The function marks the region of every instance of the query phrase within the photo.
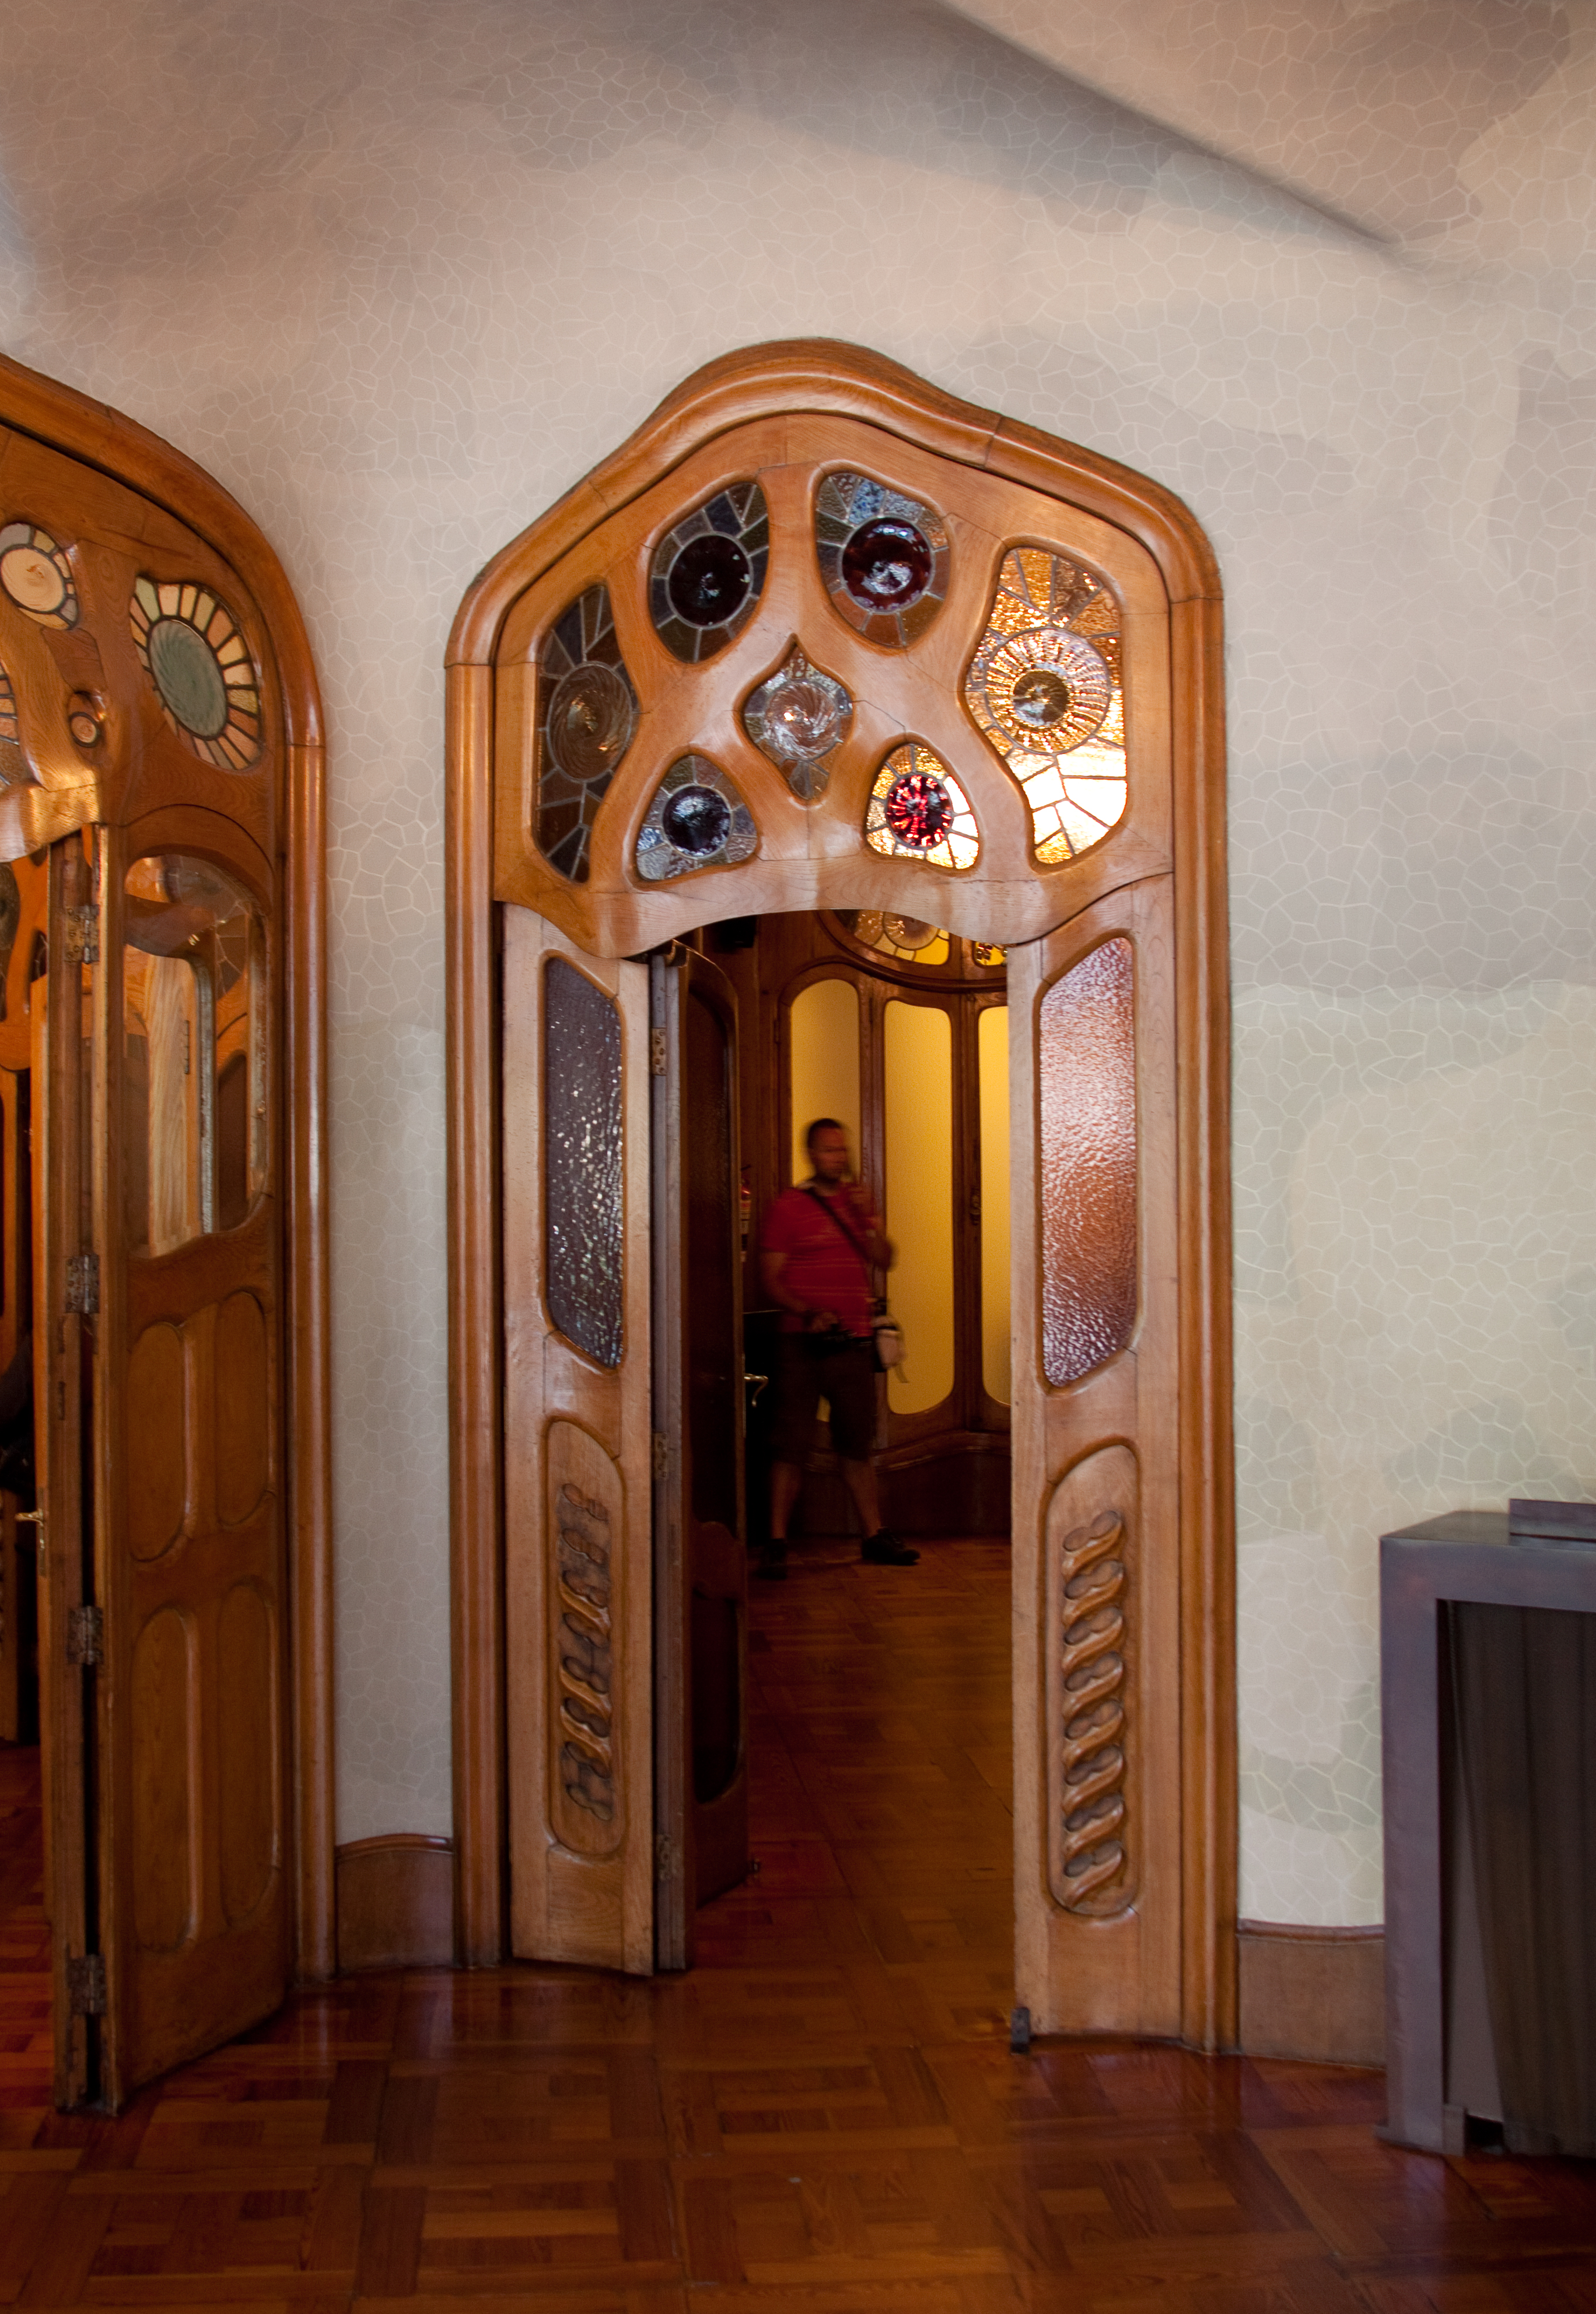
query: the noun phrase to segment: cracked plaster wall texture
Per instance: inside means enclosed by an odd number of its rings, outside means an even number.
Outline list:
[[[265,525],[304,604],[326,692],[330,740],[340,1839],[449,1826],[443,1196],[442,653],[453,610],[475,570],[704,359],[760,338],[815,333],[869,343],[948,387],[1152,473],[1190,502],[1214,540],[1227,586],[1232,790],[1245,1912],[1330,1923],[1379,1918],[1373,1537],[1393,1521],[1520,1489],[1596,1493],[1596,1002],[1592,985],[1596,269],[1591,18],[1574,9],[1545,68],[1507,75],[1454,164],[1468,201],[1406,250],[1348,229],[934,5],[725,0],[458,0],[453,6],[12,0],[0,76],[0,342],[154,427],[215,472]]]

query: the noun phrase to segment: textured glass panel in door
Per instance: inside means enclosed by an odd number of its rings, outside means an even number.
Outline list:
[[[556,957],[545,967],[544,1113],[544,1199],[547,1302],[551,1322],[569,1341],[603,1366],[616,1367],[622,1350],[622,1039],[619,1012],[609,996],[582,972]]]
[[[886,1006],[884,1031],[886,1230],[896,1249],[896,1265],[891,1276],[891,1304],[904,1330],[908,1356],[888,1375],[889,1404],[894,1414],[917,1413],[939,1404],[953,1390],[955,1367],[954,1257],[952,1199],[952,1022],[942,1009],[893,1001]]]
[[[980,1133],[980,1228],[982,1364],[983,1387],[989,1396],[1002,1405],[1011,1402],[1010,1280],[1010,1188],[1009,1046],[1009,1014],[1007,1006],[992,1006],[980,1011],[978,1026],[978,1079]]]
[[[264,945],[259,914],[242,887],[210,861],[183,854],[151,854],[134,861],[125,878],[124,1017],[125,1215],[129,1250],[160,1256],[202,1234],[240,1226],[266,1182]]]
[[[1039,1015],[1040,1171],[1043,1267],[1043,1340],[1045,1377],[1054,1387],[1074,1382],[1126,1347],[1136,1318],[1136,1181],[1137,1136],[1133,955],[1128,940],[1107,941],[1054,983],[1042,1000]]]

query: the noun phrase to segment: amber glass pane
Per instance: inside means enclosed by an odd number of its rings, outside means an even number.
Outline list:
[[[1009,1016],[1006,1005],[982,1010],[978,1028],[981,1210],[980,1234],[983,1380],[988,1395],[1001,1405],[1010,1403],[1010,1204]]]
[[[607,995],[581,972],[555,958],[546,972],[544,1063],[546,1294],[551,1320],[560,1332],[599,1364],[613,1367],[621,1359],[622,1261],[622,1035],[618,1010]]]
[[[951,1193],[953,1139],[952,1022],[945,1010],[894,1000],[886,1006],[884,1031],[886,1228],[898,1254],[890,1280],[890,1305],[904,1328],[908,1356],[888,1375],[888,1407],[897,1415],[922,1411],[940,1403],[952,1391],[955,1378],[954,1251]]]
[[[1136,1312],[1136,1131],[1133,959],[1130,941],[1118,938],[1102,945],[1054,983],[1044,997],[1040,1015],[1040,1089],[1044,1371],[1049,1384],[1073,1382],[1123,1349],[1130,1339]]]
[[[829,977],[808,984],[792,1001],[789,1015],[791,1179],[802,1182],[811,1172],[805,1139],[809,1124],[823,1117],[835,1117],[847,1129],[857,1170],[863,1164],[859,1137],[860,1115],[859,999],[852,981]]]
[[[184,854],[153,854],[135,861],[125,877],[124,1012],[125,1213],[129,1250],[159,1256],[201,1234],[238,1227],[265,1187],[268,1162],[264,937],[260,916],[245,890],[212,862]]]

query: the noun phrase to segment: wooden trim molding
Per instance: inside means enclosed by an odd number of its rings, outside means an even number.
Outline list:
[[[401,1833],[340,1845],[336,1853],[338,1913],[338,1965],[340,1972],[451,1965],[454,1956],[453,1844],[446,1837]]]
[[[516,781],[533,646],[563,557],[586,586],[606,571],[602,528],[640,556],[669,497],[744,452],[720,437],[759,427],[772,474],[792,459],[833,458],[867,427],[904,446],[904,460],[948,459],[968,469],[972,495],[1012,508],[1022,490],[1053,500],[1128,570],[1168,670],[1147,695],[1150,719],[1172,734],[1172,807],[1134,799],[1122,831],[1050,880],[1035,867],[1012,808],[1005,807],[1016,941],[1033,941],[1143,876],[1173,874],[1178,1070],[1175,1097],[1179,1251],[1179,1477],[1181,1929],[1180,2033],[1195,2046],[1234,2046],[1237,2018],[1235,1700],[1231,1472],[1229,1025],[1221,613],[1218,570],[1200,525],[1170,492],[1116,463],[957,400],[867,350],[829,340],[754,346],[707,366],[670,395],[625,445],[494,558],[466,594],[448,645],[447,841],[454,1744],[459,1952],[470,1963],[495,1961],[505,1949],[505,1769],[498,1043],[495,904],[507,899],[537,910],[592,953],[619,957],[734,910],[853,905],[867,891],[893,889],[913,914],[930,870],[876,858],[861,868],[857,840],[828,827],[800,858],[797,838],[738,869],[642,892],[598,826],[593,882],[578,889],[531,855]],[[937,901],[945,912],[968,908],[975,876]],[[513,873],[506,864],[512,836],[527,858]],[[743,765],[750,783],[767,775],[751,757]]]
[[[1239,2046],[1246,2054],[1374,2067],[1385,2064],[1385,1939],[1383,1927],[1314,1927],[1243,1921],[1238,1923],[1237,1948],[1239,1998]]]
[[[326,1167],[326,963],[324,746],[319,687],[304,621],[287,575],[264,534],[232,497],[199,466],[144,428],[76,391],[0,356],[0,424],[101,472],[163,508],[197,533],[236,570],[256,604],[269,634],[280,684],[285,737],[286,959],[285,1108],[288,1118],[287,1228],[288,1462],[295,1912],[298,1974],[324,1978],[335,1968],[331,1443]]]

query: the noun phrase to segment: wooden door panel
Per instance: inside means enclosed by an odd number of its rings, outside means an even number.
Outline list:
[[[1181,1814],[1176,1106],[1171,881],[1160,877],[1101,901],[1045,941],[1010,952],[1015,1278],[1027,1288],[1016,1297],[1013,1346],[1017,1987],[1037,2030],[1177,2035],[1181,2028]]]
[[[646,967],[587,958],[525,910],[504,910],[502,1143],[505,1197],[506,1630],[512,1947],[517,1956],[648,1972],[653,1961],[653,1878],[648,1263],[635,1256],[648,1209],[648,1046]]]

